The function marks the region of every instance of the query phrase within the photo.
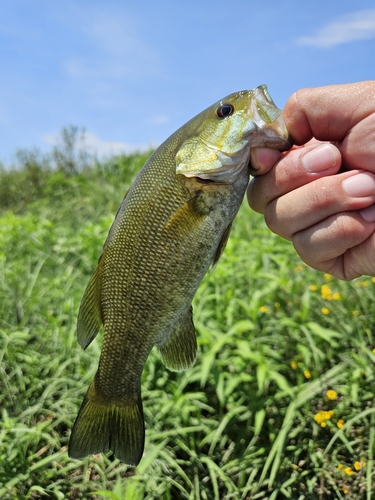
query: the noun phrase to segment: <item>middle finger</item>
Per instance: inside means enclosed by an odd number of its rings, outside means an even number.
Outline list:
[[[291,240],[294,234],[316,224],[321,221],[337,213],[363,209],[375,202],[375,176],[367,172],[351,171],[318,179],[312,183],[306,184],[276,199],[267,205],[265,213],[265,219],[268,226],[272,231],[287,239]]]

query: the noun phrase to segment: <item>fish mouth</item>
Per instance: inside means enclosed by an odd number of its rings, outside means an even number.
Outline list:
[[[286,151],[292,148],[293,144],[291,137],[285,123],[281,112],[277,119],[271,123],[263,127],[263,143],[264,143],[263,147],[274,149],[281,151]]]
[[[264,145],[262,147],[266,148],[279,150],[281,152],[287,151],[291,149],[293,145],[289,140],[287,140],[280,138],[270,138],[269,140],[265,141]]]
[[[258,147],[273,149],[279,150],[281,152],[290,150],[293,146],[293,142],[281,115],[275,121],[261,128],[257,126],[255,128],[258,130],[253,130],[249,141],[251,149]]]
[[[282,111],[275,105],[269,93],[266,85],[259,85],[253,92],[253,98],[247,112],[249,116],[253,121],[256,130],[252,130],[252,136],[250,139],[250,147],[261,147],[286,151],[292,148],[293,142],[289,133],[282,115]]]

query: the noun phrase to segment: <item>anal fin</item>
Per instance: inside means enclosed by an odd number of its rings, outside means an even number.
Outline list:
[[[159,346],[159,350],[163,361],[167,368],[173,371],[182,371],[192,367],[196,359],[197,345],[195,329],[193,322],[193,312],[191,306],[186,315],[180,323],[178,323],[168,339],[163,345]]]

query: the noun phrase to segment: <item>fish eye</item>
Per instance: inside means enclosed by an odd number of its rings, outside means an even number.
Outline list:
[[[217,108],[216,113],[219,118],[224,118],[231,115],[234,111],[234,107],[232,104],[228,103],[223,103]]]

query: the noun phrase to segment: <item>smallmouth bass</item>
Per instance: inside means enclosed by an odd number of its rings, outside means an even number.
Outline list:
[[[197,347],[191,301],[209,266],[216,264],[226,245],[233,220],[239,209],[249,180],[250,148],[264,147],[285,150],[291,147],[281,112],[272,101],[266,86],[262,85],[255,89],[234,93],[217,102],[193,118],[168,138],[152,155],[141,170],[124,198],[109,233],[95,271],[88,284],[80,305],[77,327],[78,340],[83,349],[87,348],[103,324],[104,336],[98,370],[84,398],[71,434],[68,451],[70,458],[80,458],[110,449],[119,460],[131,465],[138,465],[143,453],[145,431],[141,395],[141,374],[150,351],[156,344],[167,368],[176,371],[188,369],[195,363]]]

